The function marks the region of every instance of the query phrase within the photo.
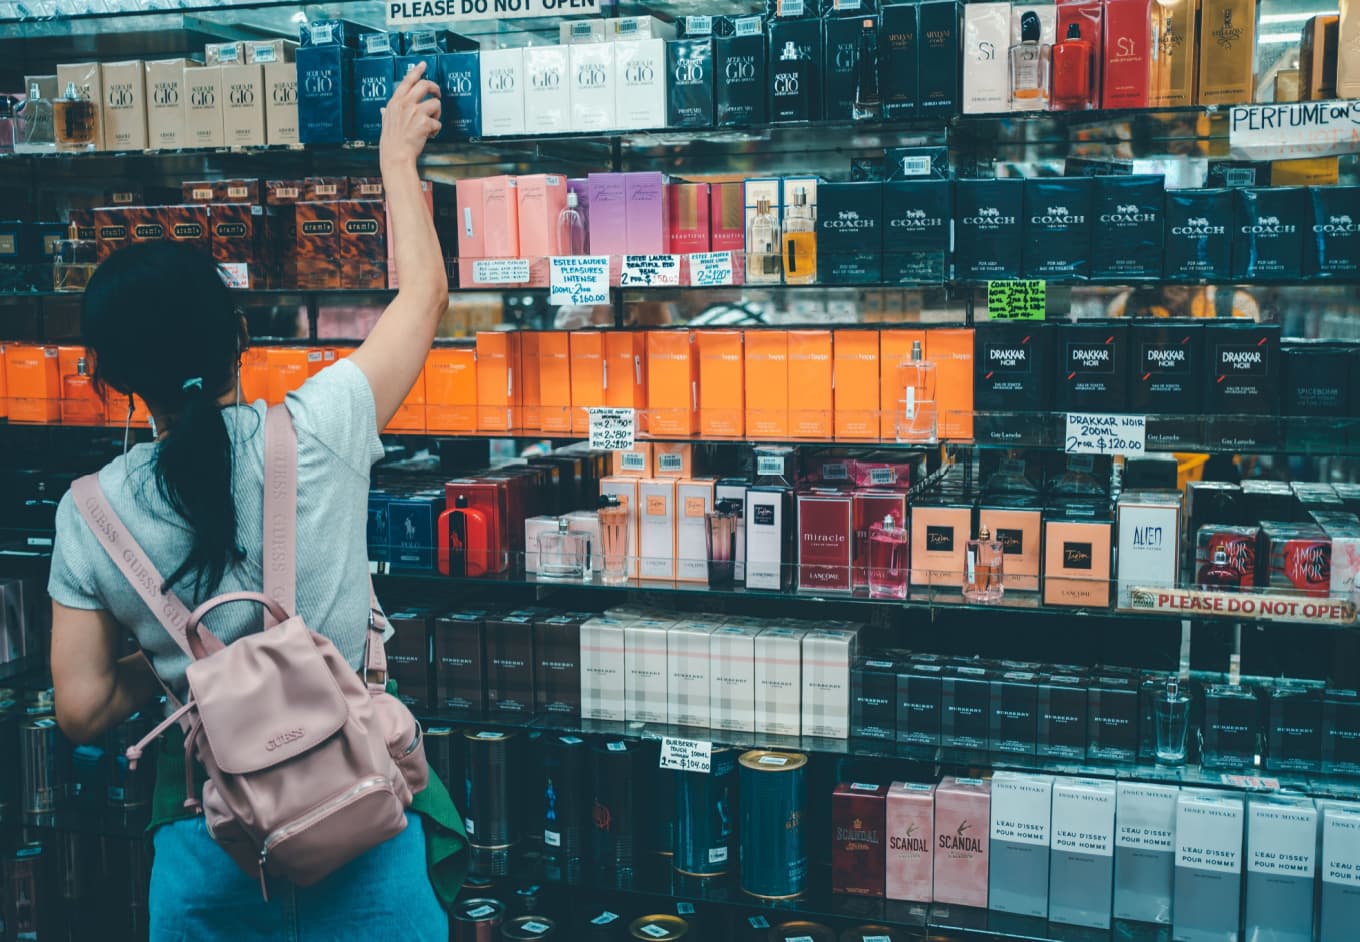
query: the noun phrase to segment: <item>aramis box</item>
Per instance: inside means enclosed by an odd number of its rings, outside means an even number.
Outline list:
[[[340,286],[346,289],[382,289],[387,287],[387,275],[386,216],[384,203],[379,200],[345,200],[333,203],[338,219],[339,234]]]
[[[1322,816],[1321,863],[1321,886],[1319,920],[1319,942],[1347,942],[1354,937],[1355,927],[1360,919],[1360,850],[1360,805],[1337,802],[1323,802],[1320,808]]]
[[[987,280],[1019,277],[1021,270],[1021,224],[1025,181],[1017,179],[997,179],[993,180],[958,180],[955,189],[955,276],[962,280]]]
[[[296,218],[295,252],[297,271],[297,287],[306,290],[338,289],[340,285],[340,249],[341,243],[337,204],[333,202],[299,202],[292,210]]]
[[[470,718],[482,716],[486,706],[485,647],[484,611],[465,611],[439,617],[433,622],[433,653],[435,668],[435,705],[442,712]]]
[[[1052,793],[1052,844],[1049,883],[1051,890],[1048,915],[1052,922],[1103,929],[1110,928],[1116,816],[1116,787],[1114,782],[1089,779],[1058,779]]]
[[[1173,869],[1176,849],[1175,838],[1177,796],[1180,790],[1173,786],[1120,782],[1118,786],[1114,864],[1113,914],[1115,918],[1170,925],[1172,913]]]
[[[1158,279],[1162,275],[1165,192],[1164,177],[1157,175],[1095,176],[1093,206],[1092,244],[1089,275],[1093,279],[1111,279],[1126,282]]]
[[[1173,910],[1173,937],[1180,942],[1234,942],[1238,937],[1240,896],[1242,887],[1243,799],[1228,794],[1195,789],[1184,789],[1177,799],[1176,829],[1176,851]]]
[[[988,880],[990,813],[990,784],[983,779],[944,777],[937,787],[935,797],[934,901],[942,903],[983,908],[988,905]]]
[[[219,203],[211,205],[211,238],[212,254],[224,278],[231,287],[243,289],[258,289],[266,286],[265,221],[265,207],[240,203]]]
[[[935,833],[935,785],[894,781],[886,797],[886,828],[887,837],[885,894],[888,899],[928,902],[933,899],[933,872]]]
[[[1092,229],[1091,219],[1095,189],[1094,178],[1074,177],[1070,178],[1037,178],[1024,180],[1024,210],[1023,271],[1025,277],[1052,280],[1084,279],[1087,275]]]
[[[885,850],[887,785],[859,783],[842,783],[832,792],[831,807],[833,829],[831,882],[833,893],[843,893],[856,896],[883,897],[885,892]]]
[[[1319,838],[1319,813],[1311,799],[1280,796],[1252,796],[1247,806],[1246,871],[1244,931],[1246,939],[1270,939],[1276,942],[1313,942],[1315,870]]]
[[[1046,918],[1049,910],[1049,853],[1051,810],[1054,780],[1051,776],[998,771],[992,776],[991,793],[990,850],[988,905],[993,910]]]

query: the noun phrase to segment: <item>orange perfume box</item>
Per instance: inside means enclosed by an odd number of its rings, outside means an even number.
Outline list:
[[[540,430],[540,391],[539,346],[543,333],[535,331],[523,331],[519,333],[520,343],[519,370],[516,377],[520,390],[519,401],[519,412],[520,422],[514,427],[534,433]]]
[[[913,341],[921,343],[924,356],[926,345],[926,332],[922,330],[889,329],[879,333],[880,362],[879,385],[880,436],[883,440],[895,441],[897,436],[897,413],[904,396],[901,378],[899,374],[901,364],[910,359]],[[970,373],[968,384],[971,397],[972,379]],[[937,373],[937,388],[941,384]]]
[[[572,430],[572,381],[571,334],[560,331],[547,331],[538,334],[539,411],[539,429],[545,433],[558,433],[569,434]]]
[[[637,433],[647,432],[649,426],[647,393],[648,367],[646,332],[626,331],[605,332],[605,406],[637,409],[636,428]]]
[[[936,394],[938,406],[939,437],[943,440],[971,440],[974,434],[973,409],[974,330],[970,328],[934,328],[926,332],[925,357],[936,364]]]
[[[86,359],[88,374],[93,375],[93,358],[83,346],[71,345],[63,345],[58,347],[59,386],[64,413],[70,411],[69,393],[65,381],[66,377],[77,375],[79,359]],[[83,400],[87,403],[83,408],[77,404],[76,410],[88,415],[93,411],[102,425],[107,404],[100,400],[91,383],[83,394],[71,398],[77,402]],[[63,414],[61,419],[63,423],[71,421],[69,415]],[[124,406],[122,418],[126,419],[126,406]],[[3,352],[0,350],[0,363],[3,363]],[[78,424],[91,424],[88,420]],[[0,389],[0,397],[4,395],[3,389]],[[0,405],[4,399],[0,398]]]
[[[467,178],[458,180],[456,184],[457,219],[457,249],[460,285],[468,286],[473,284],[473,262],[487,256],[483,204],[483,178]]]
[[[647,442],[635,442],[632,448],[619,450],[612,453],[612,474],[616,476],[626,476],[645,477],[650,476],[652,467],[653,443]]]
[[[979,528],[986,526],[993,539],[1002,543],[1004,554],[1003,584],[1007,590],[1038,591],[1040,584],[1041,510],[1037,507],[984,507],[979,508]]]
[[[729,330],[701,330],[696,332],[699,361],[699,431],[703,437],[741,437],[744,433],[744,378],[743,335],[741,331]]]
[[[107,390],[105,394],[106,414],[106,421],[110,426],[121,428],[128,424],[128,398],[111,390]],[[142,400],[136,398],[130,424],[134,427],[149,427],[150,413]]]
[[[57,347],[25,344],[14,344],[7,347],[5,359],[6,384],[10,398],[9,417],[11,421],[27,423],[56,423],[60,421],[61,377],[59,367],[59,352]]]
[[[9,401],[8,387],[5,364],[6,349],[7,345],[0,342],[0,418],[8,416]]]
[[[483,331],[476,334],[477,382],[477,431],[509,431],[519,428],[521,421],[516,399],[522,401],[522,394],[518,395],[515,382],[520,360],[520,336],[518,332],[502,331]]]
[[[691,476],[693,460],[693,444],[685,442],[654,442],[652,448],[652,476],[658,478],[672,477],[687,478]]]
[[[879,332],[875,330],[838,330],[833,332],[834,380],[834,437],[838,440],[876,440],[880,437],[878,416],[880,407]]]
[[[250,347],[242,352],[240,364],[240,380],[242,401],[253,403],[258,400],[268,399],[268,376],[269,366],[267,356],[267,348],[257,347]],[[122,415],[116,417],[111,415],[110,419],[116,418],[121,421]]]
[[[972,508],[965,506],[917,505],[910,508],[910,580],[912,585],[957,592],[961,590],[965,567],[965,555],[966,543],[971,537]]]
[[[1043,603],[1053,605],[1106,608],[1110,603],[1111,521],[1081,521],[1053,519],[1044,521],[1044,566]]]
[[[601,496],[610,495],[616,497],[627,513],[628,523],[628,545],[626,568],[629,577],[636,578],[638,574],[638,503],[640,478],[631,476],[613,476],[601,478],[599,482],[599,492]]]
[[[423,368],[411,389],[384,430],[386,432],[415,432],[422,433],[426,431],[426,372]]]
[[[474,432],[477,428],[477,362],[475,349],[471,347],[433,348],[427,356],[424,372],[427,430],[432,433]]]
[[[583,436],[588,434],[589,420],[587,409],[605,405],[605,341],[608,334],[600,331],[576,331],[569,334],[571,397],[571,431],[573,435]]]
[[[649,432],[654,436],[692,436],[695,432],[697,365],[693,353],[692,333],[686,330],[648,331],[646,337],[647,368],[646,385],[646,401],[650,419]]]
[[[789,437],[789,404],[788,333],[781,330],[753,330],[745,332],[746,435],[751,438],[780,439]]]
[[[790,436],[797,438],[828,440],[832,437],[833,413],[833,345],[832,332],[827,330],[793,330],[788,332],[788,354],[790,418],[789,422]]]
[[[482,179],[482,199],[484,226],[485,253],[487,258],[517,258],[520,253],[519,222],[517,192],[517,179],[512,176],[503,175]]]
[[[265,348],[265,359],[268,373],[266,399],[271,405],[284,402],[287,393],[302,386],[307,379],[322,366],[323,354],[321,349],[279,346]]]

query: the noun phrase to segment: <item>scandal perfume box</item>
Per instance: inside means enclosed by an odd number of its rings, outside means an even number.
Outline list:
[[[798,590],[839,593],[852,592],[852,494],[827,490],[797,494],[799,543]]]
[[[940,745],[960,749],[987,750],[989,741],[990,681],[989,673],[984,667],[970,666],[948,666],[941,674]]]
[[[734,731],[753,731],[755,724],[755,641],[761,629],[747,626],[727,624],[715,630],[711,639],[711,668],[710,701],[713,728]]]
[[[1173,868],[1176,848],[1175,835],[1178,787],[1119,781],[1117,793],[1113,910],[1114,918],[1170,925],[1172,910]]]
[[[581,702],[581,714],[583,718],[623,722],[626,716],[625,652],[624,629],[630,620],[601,615],[586,620],[580,628]]]
[[[851,737],[895,741],[897,733],[897,693],[899,664],[893,660],[862,656],[855,659],[851,672]]]
[[[934,747],[940,745],[942,707],[943,667],[938,664],[911,664],[897,675],[897,742]]]
[[[876,182],[824,183],[818,187],[817,250],[818,281],[828,284],[857,284],[874,283],[882,280],[883,218],[883,184]]]
[[[435,706],[442,712],[470,718],[482,717],[486,707],[485,644],[485,612],[479,611],[455,612],[435,619],[433,625],[433,653],[435,668]]]
[[[1345,942],[1354,936],[1356,924],[1360,924],[1360,855],[1360,805],[1337,802],[1321,802],[1320,807],[1322,815],[1321,858],[1321,884],[1319,920],[1319,942]]]
[[[1025,221],[1023,247],[1023,271],[1025,277],[1060,281],[1086,278],[1088,270],[1088,254],[1091,248],[1092,210],[1095,187],[1094,177],[1034,178],[1024,180],[1023,217]]]
[[[1056,396],[1055,407],[1059,411],[1121,412],[1127,408],[1130,366],[1128,360],[1130,333],[1127,323],[1107,322],[1066,324],[1059,328]]]
[[[954,211],[954,182],[947,180],[904,180],[883,183],[883,280],[888,283],[906,284],[943,282],[951,276],[950,256]]]
[[[935,785],[904,782],[893,782],[886,796],[886,826],[887,842],[885,868],[885,894],[888,899],[927,902],[933,899],[933,873],[935,834]]]
[[[1037,729],[1036,754],[1045,757],[1084,760],[1086,756],[1088,715],[1088,695],[1084,680],[1078,676],[1063,674],[1049,674],[1039,676],[1036,697]]]
[[[993,910],[1043,918],[1047,918],[1049,905],[1049,853],[1051,810],[1054,779],[1050,776],[997,771],[992,777],[991,790],[990,849],[988,905]]]
[[[1319,813],[1311,799],[1280,796],[1252,796],[1247,805],[1246,871],[1244,930],[1247,939],[1271,939],[1280,942],[1313,942],[1315,877],[1319,839]]]
[[[1050,872],[1049,918],[1052,922],[1103,929],[1110,928],[1116,815],[1116,785],[1111,781],[1086,779],[1058,779],[1053,788],[1052,803],[1052,850]]]
[[[833,832],[831,848],[831,888],[833,893],[882,898],[885,892],[886,801],[890,789],[886,784],[842,783],[836,787],[831,796],[831,809]]]
[[[1238,938],[1242,877],[1242,856],[1244,820],[1242,799],[1230,794],[1185,788],[1177,798],[1173,920],[1173,936],[1179,942],[1232,942]]]
[[[1236,229],[1233,255],[1235,273],[1239,278],[1257,281],[1300,279],[1304,272],[1304,249],[1312,224],[1312,207],[1307,188],[1301,187],[1266,187],[1237,189]]]
[[[430,660],[429,613],[413,610],[408,610],[389,615],[388,619],[394,633],[385,646],[390,675],[397,684],[398,697],[409,706],[425,708],[429,705],[431,688],[429,676]]]
[[[1290,523],[1262,521],[1262,533],[1266,556],[1264,563],[1266,575],[1266,585],[1273,589],[1282,589],[1299,594],[1326,597],[1330,590],[1331,543],[1321,528],[1311,523]]]
[[[535,619],[533,629],[535,660],[535,705],[537,713],[576,717],[581,715],[581,675],[579,634],[582,621],[579,617],[568,614],[559,614]]]
[[[534,612],[511,612],[487,617],[485,624],[486,635],[488,706],[492,713],[533,714],[535,702]]]
[[[844,739],[849,737],[850,667],[857,649],[858,634],[854,628],[817,628],[804,635],[802,645],[802,672],[801,727],[803,735]]]
[[[1162,276],[1165,190],[1165,178],[1160,175],[1095,176],[1092,210],[1092,241],[1089,276],[1094,280],[1107,279],[1123,282],[1155,280]],[[1141,2],[1146,8],[1146,0],[1133,0],[1135,6]]]
[[[938,784],[935,794],[935,845],[933,883],[934,900],[940,903],[986,908],[988,904],[988,880],[990,813],[990,785],[986,780],[948,776]]]
[[[801,733],[801,667],[803,658],[802,645],[806,631],[787,627],[775,627],[762,630],[755,640],[755,732],[766,734],[796,736]]]
[[[1233,274],[1233,256],[1235,200],[1234,191],[1229,189],[1167,190],[1165,202],[1163,273],[1166,280],[1177,282],[1210,282],[1231,278]]]
[[[1024,243],[1021,226],[1025,180],[1004,178],[984,180],[958,180],[955,187],[955,277],[964,280],[993,280],[1019,277],[1021,272],[1021,247]]]
[[[667,638],[668,689],[669,723],[673,725],[707,727],[711,726],[710,695],[711,680],[710,663],[711,636],[718,625],[713,622],[696,619],[673,624],[668,631]]]

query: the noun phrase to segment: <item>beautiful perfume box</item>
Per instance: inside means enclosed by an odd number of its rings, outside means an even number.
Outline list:
[[[583,718],[623,722],[626,718],[626,669],[624,627],[630,621],[607,616],[594,616],[580,626],[581,714]]]
[[[1229,942],[1238,938],[1242,878],[1243,802],[1241,798],[1224,793],[1195,789],[1183,789],[1177,800],[1173,917],[1173,937],[1184,942]]]
[[[149,146],[148,137],[147,106],[144,64],[139,60],[120,62],[106,62],[101,65],[103,95],[102,106],[102,122],[106,149],[120,151],[145,149]]]
[[[732,251],[740,253],[745,247],[745,210],[742,193],[744,187],[740,182],[710,183],[710,238],[712,251]]]
[[[794,736],[801,735],[801,683],[802,645],[806,631],[792,628],[775,627],[763,630],[755,640],[755,732],[764,734]]]
[[[935,785],[907,782],[894,782],[887,793],[885,831],[887,835],[885,896],[890,900],[929,902],[933,899],[933,873],[935,834]]]
[[[711,478],[695,479],[683,478],[676,481],[675,514],[675,578],[679,581],[707,584],[708,578],[707,523],[705,516],[713,511],[715,480]]]
[[[858,632],[851,628],[817,628],[806,633],[802,645],[802,664],[801,725],[802,735],[844,739],[849,737],[850,668],[857,650]]]
[[[942,697],[944,668],[940,665],[915,663],[907,666],[898,674],[897,693],[897,742],[934,747],[940,744],[942,721]]]
[[[952,242],[954,209],[954,182],[947,180],[904,180],[883,183],[883,280],[889,284],[941,283],[950,277],[950,251]],[[978,4],[968,6],[991,6],[995,4]]]
[[[851,737],[890,741],[896,740],[897,687],[899,663],[889,659],[859,656],[855,660],[851,670]]]
[[[343,143],[354,135],[353,99],[349,92],[353,85],[353,52],[340,45],[304,46],[296,54],[296,83],[299,141],[303,143]],[[188,96],[186,118],[191,146],[222,146],[199,143],[215,137],[214,122],[221,125],[220,109],[198,108],[195,99],[205,101],[210,93],[220,98],[220,71],[211,67],[185,68],[185,80]],[[215,120],[208,110],[218,111]]]
[[[667,43],[666,73],[668,77],[666,125],[670,127],[687,127],[694,128],[711,127],[714,121],[715,65],[711,38],[677,40]]]
[[[958,3],[953,0],[927,0],[918,5],[917,82],[920,112],[927,115],[955,114],[960,102],[959,78],[962,73],[962,43],[960,33],[961,16]]]
[[[985,780],[947,776],[938,785],[935,793],[933,897],[939,903],[985,908],[988,904],[988,879],[990,816],[990,784]]]
[[[1088,271],[1088,254],[1091,248],[1092,216],[1095,180],[1088,177],[1067,178],[1033,178],[1024,181],[1024,200],[1025,236],[1022,256],[1024,277],[1054,280],[1085,279]]]
[[[406,705],[424,708],[428,707],[430,690],[429,671],[431,662],[428,612],[409,610],[389,614],[388,621],[393,630],[392,638],[384,645],[390,675],[397,685],[397,695]]]
[[[778,590],[783,587],[787,568],[793,561],[790,543],[792,507],[790,493],[787,488],[775,486],[762,486],[748,488],[745,525],[746,531],[746,587]]]
[[[758,628],[731,624],[718,627],[713,633],[710,646],[711,660],[710,708],[712,715],[711,724],[713,728],[732,731],[754,731],[755,725],[755,641],[762,630]]]
[[[989,748],[990,714],[990,674],[983,666],[947,666],[941,673],[940,745],[960,749],[985,750]]]
[[[1345,942],[1354,936],[1355,928],[1360,917],[1360,838],[1360,805],[1330,801],[1320,803],[1322,818],[1321,861],[1320,871],[1321,883],[1319,921],[1319,942]]]
[[[1314,935],[1314,900],[1319,828],[1319,812],[1310,798],[1253,795],[1247,804],[1244,932],[1247,939],[1272,939],[1281,942],[1312,942]]]
[[[996,113],[1009,111],[1009,60],[1011,5],[1008,1],[964,4],[963,43],[963,112],[968,113]]]
[[[1003,753],[1034,755],[1036,750],[1037,724],[1037,676],[1032,672],[1012,669],[990,679],[989,740],[991,751]]]
[[[658,128],[666,126],[667,104],[667,67],[666,44],[664,40],[647,38],[615,42],[615,66],[616,126],[623,129],[636,128]]]
[[[879,75],[884,120],[894,121],[911,118],[917,112],[919,95],[917,60],[919,47],[918,10],[916,4],[883,5],[880,15],[879,36]]]
[[[711,245],[709,183],[672,182],[664,184],[667,209],[669,250],[676,254],[709,252]]]
[[[1024,243],[1020,222],[1022,217],[1025,180],[1003,178],[986,180],[958,180],[955,185],[955,236],[954,249],[955,277],[964,280],[993,280],[1019,277],[1021,272],[1021,248]]]
[[[147,132],[147,146],[159,149],[177,149],[186,146],[185,105],[188,98],[184,73],[190,62],[184,59],[148,60],[144,63],[144,83]],[[295,67],[289,64],[289,71],[295,74]],[[294,109],[296,100],[295,79],[294,80]]]
[[[667,633],[668,695],[669,724],[708,728],[711,724],[710,695],[711,682],[710,653],[712,634],[719,624],[699,619],[694,619],[676,623],[669,628]]]
[[[1142,108],[1147,106],[1149,94],[1149,69],[1154,47],[1152,39],[1153,10],[1158,0],[1105,0],[1104,9],[1103,75],[1101,105],[1105,109]]]
[[[1050,816],[1054,779],[1050,776],[996,771],[991,780],[991,803],[988,905],[993,910],[1045,918],[1048,913],[1049,878],[1049,840]]]
[[[885,891],[885,853],[887,841],[886,804],[889,786],[880,784],[852,782],[837,785],[831,795],[832,838],[831,847],[831,892],[854,896],[883,898]]]
[[[571,100],[572,84],[569,72],[569,48],[564,45],[526,46],[523,51],[525,81],[524,88],[525,132],[531,134],[552,134],[570,132],[572,115]]]
[[[736,35],[719,37],[714,40],[715,75],[722,76],[722,81],[716,82],[715,92],[716,98],[715,119],[718,126],[747,126],[764,123],[767,118],[767,94],[765,37],[757,31],[754,35]]]
[[[1165,189],[1164,177],[1159,175],[1095,176],[1092,206],[1092,239],[1089,275],[1093,280],[1108,279],[1126,282],[1158,279],[1162,275]],[[1133,0],[1145,5],[1148,0]]]
[[[666,723],[668,715],[667,622],[651,620],[635,620],[624,627],[626,717],[629,722]]]
[[[1108,930],[1111,920],[1116,814],[1116,784],[1108,780],[1058,778],[1054,785],[1052,795],[1052,845],[1049,878],[1050,892],[1048,918],[1053,922]]]
[[[1253,100],[1255,68],[1257,0],[1202,0],[1200,14],[1197,102],[1202,105],[1212,105],[1247,103]]]
[[[571,85],[571,128],[577,132],[610,130],[616,127],[615,43],[598,43],[574,44],[569,46],[569,62]]]
[[[498,136],[522,134],[526,133],[524,49],[519,48],[505,49],[483,49],[480,54],[481,107],[483,133],[488,136]]]

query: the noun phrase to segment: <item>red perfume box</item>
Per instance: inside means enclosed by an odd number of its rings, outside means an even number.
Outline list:
[[[507,501],[508,487],[506,480],[492,481],[468,478],[451,480],[445,484],[446,506],[451,509],[459,508],[459,498],[465,499],[467,506],[481,511],[486,516],[486,546],[470,546],[466,548],[470,559],[480,553],[487,572],[502,572],[508,567]],[[440,526],[438,537],[442,556],[447,559],[449,535],[447,525]]]
[[[833,828],[832,855],[832,893],[883,898],[885,889],[885,841],[887,785],[856,783],[842,783],[833,792],[831,809]]]
[[[854,528],[853,557],[853,571],[854,587],[868,586],[869,539],[870,529],[876,523],[881,525],[885,517],[892,517],[895,527],[905,528],[907,524],[907,496],[904,491],[884,490],[858,490],[853,493],[853,524]]]
[[[1256,557],[1260,534],[1258,527],[1210,524],[1200,527],[1196,535],[1196,546],[1193,578],[1197,579],[1200,572],[1213,561],[1215,553],[1220,547],[1224,549],[1229,565],[1241,575],[1240,588],[1254,588],[1257,584],[1257,562]]]
[[[798,494],[799,569],[799,589],[823,592],[849,592],[853,591],[852,572],[853,535],[852,516],[852,497],[849,493],[821,489]]]
[[[1311,523],[1262,522],[1261,527],[1267,549],[1267,586],[1272,589],[1280,589],[1315,596],[1328,596],[1331,584],[1331,542],[1321,528]]]
[[[1151,44],[1152,0],[1106,0],[1104,12],[1104,72],[1101,105],[1106,109],[1141,108],[1148,106],[1149,68]]]
[[[710,251],[711,241],[710,224],[709,187],[707,183],[678,182],[665,184],[668,207],[670,249],[673,254],[701,253]]]

